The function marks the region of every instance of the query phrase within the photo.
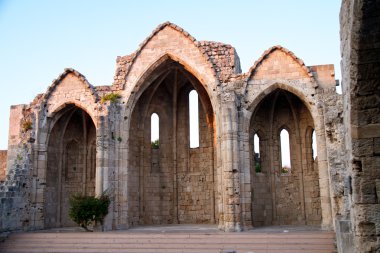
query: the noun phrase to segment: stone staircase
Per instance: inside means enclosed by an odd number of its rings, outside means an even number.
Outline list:
[[[55,253],[68,252],[91,252],[114,253],[118,252],[139,253],[158,253],[162,252],[177,253],[181,252],[186,253],[205,253],[209,252],[218,253],[281,253],[302,253],[325,253],[329,253],[336,252],[334,232],[321,231],[271,232],[254,232],[250,231],[241,233],[205,232],[163,232],[159,233],[145,232],[135,232],[129,230],[125,231],[99,232],[90,233],[82,232],[34,232],[12,233],[4,242],[0,243],[0,252],[5,253],[29,253],[36,252],[40,253],[45,252]]]

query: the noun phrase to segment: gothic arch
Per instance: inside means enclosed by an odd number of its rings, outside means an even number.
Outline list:
[[[134,65],[135,65],[143,51],[147,46],[149,42],[153,40],[158,36],[166,29],[171,29],[175,31],[180,35],[179,40],[183,42],[190,41],[190,44],[194,47],[196,47],[191,49],[193,50],[196,48],[200,55],[196,56],[204,63],[206,63],[213,74],[216,78],[216,73],[212,65],[199,49],[195,38],[178,26],[174,24],[169,22],[165,22],[157,27],[140,45],[136,52],[132,56],[129,67],[125,75],[128,76]],[[163,54],[175,54],[176,48],[166,48],[165,45],[169,43],[162,43],[157,47],[155,47],[155,51],[156,50],[162,49]],[[203,82],[206,82],[207,79],[202,78],[204,75],[198,75],[194,72],[190,71],[196,77]],[[167,42],[170,42],[170,40],[179,39],[171,37]]]
[[[54,114],[53,117],[48,119],[48,125],[45,144],[46,148],[45,154],[47,159],[45,164],[41,164],[38,169],[43,171],[46,176],[46,185],[43,190],[44,194],[44,226],[48,228],[74,225],[68,216],[69,199],[71,195],[76,194],[91,195],[95,195],[95,181],[96,151],[93,144],[96,140],[96,128],[93,120],[87,112],[71,103]]]
[[[329,191],[318,187],[310,188],[305,188],[305,184],[314,185],[319,179],[318,175],[319,171],[308,171],[309,166],[303,162],[305,143],[304,136],[311,121],[313,128],[315,120],[309,108],[313,108],[311,103],[305,103],[306,96],[299,97],[297,94],[303,94],[296,89],[288,85],[275,83],[256,96],[251,105],[252,115],[250,119],[250,128],[249,133],[260,131],[264,131],[266,136],[270,136],[267,143],[268,149],[265,151],[267,155],[261,162],[267,167],[272,168],[268,171],[262,170],[266,173],[252,173],[255,169],[251,168],[251,180],[253,196],[252,201],[252,217],[254,226],[271,225],[276,224],[280,225],[291,224],[320,225],[324,222],[320,215],[321,211],[321,199],[312,197],[315,192],[324,191]],[[289,132],[291,172],[283,174],[283,170],[279,167],[281,163],[280,133],[283,128]],[[314,212],[310,205],[310,203],[320,211]],[[285,203],[289,203],[293,203],[287,208]],[[308,181],[311,177],[313,184]],[[260,206],[263,202],[265,206]],[[252,136],[250,138],[252,142]]]
[[[253,112],[259,103],[269,94],[275,90],[278,89],[284,90],[289,92],[297,96],[304,104],[312,114],[314,118],[315,115],[313,115],[316,108],[315,107],[316,103],[315,99],[311,99],[309,96],[305,95],[305,93],[297,87],[293,86],[290,82],[285,81],[279,82],[275,81],[265,84],[266,88],[260,92],[253,98],[252,99],[251,103],[247,105],[247,109],[248,111]]]
[[[265,51],[262,55],[254,64],[249,70],[247,75],[249,80],[253,78],[257,70],[268,58],[268,57],[276,51],[280,51],[284,53],[292,59],[295,63],[299,65],[304,73],[311,78],[313,78],[313,76],[309,69],[305,66],[304,62],[299,58],[292,52],[285,48],[279,45],[277,45],[272,47]]]
[[[129,206],[129,227],[141,224],[211,223],[215,223],[215,208],[214,197],[208,198],[203,194],[214,195],[214,136],[215,132],[213,107],[205,86],[172,55],[165,54],[157,61],[143,74],[131,95],[125,107],[129,127],[128,133],[123,133],[128,136],[128,178],[127,188],[123,192],[128,192]],[[198,99],[201,101],[200,111],[201,144],[199,148],[191,150],[188,144],[188,92],[192,89],[196,89],[199,95]],[[158,149],[152,149],[151,146],[149,121],[151,112],[157,112],[160,116],[160,144]],[[202,211],[194,209],[195,202],[202,207]],[[207,161],[200,162],[201,155],[208,157]],[[190,183],[195,181],[200,182],[197,188]],[[191,193],[185,190],[192,187]],[[202,212],[207,209],[207,214]],[[152,193],[150,189],[155,189]]]
[[[165,52],[165,53],[152,63],[147,69],[142,72],[138,78],[138,80],[131,91],[126,103],[126,108],[133,108],[136,102],[140,97],[143,92],[158,78],[161,77],[162,79],[162,74],[167,71],[167,68],[174,64],[179,64],[183,68],[184,72],[192,81],[193,85],[197,90],[201,91],[201,86],[203,86],[205,92],[201,92],[200,95],[202,98],[207,97],[211,100],[212,107],[216,108],[216,99],[211,92],[210,92],[206,82],[201,80],[205,80],[204,73],[199,73],[189,64],[179,57],[172,53]],[[198,82],[195,81],[198,80]]]
[[[70,68],[65,68],[63,74],[59,75],[57,79],[53,80],[52,84],[48,87],[47,91],[45,92],[43,96],[43,100],[42,104],[46,104],[56,89],[69,74],[71,74],[75,76],[80,82],[82,82],[86,91],[87,92],[91,94],[93,98],[93,102],[97,102],[99,99],[98,95],[95,88],[88,82],[84,75],[74,69]]]
[[[126,68],[124,77],[126,84],[122,89],[125,90],[126,94],[133,94],[138,90],[144,75],[150,71],[155,69],[155,66],[167,57],[182,64],[186,70],[198,79],[206,89],[210,97],[219,82],[214,68],[207,55],[201,51],[194,38],[177,26],[168,22],[161,25],[142,43],[140,47],[135,53],[131,55]],[[147,66],[146,68],[142,68],[139,66]],[[140,64],[143,60],[144,64]]]

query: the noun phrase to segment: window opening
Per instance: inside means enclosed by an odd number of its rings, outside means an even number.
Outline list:
[[[312,156],[314,160],[315,160],[315,159],[317,156],[317,148],[316,135],[315,130],[313,130],[312,137]]]
[[[155,113],[154,112],[151,116],[151,147],[154,149],[158,149],[159,147],[159,116]]]
[[[190,135],[189,133],[190,139],[190,148],[198,148],[199,146],[199,112],[198,97],[198,93],[194,90],[192,90],[189,94],[189,123]]]
[[[256,133],[254,136],[254,158],[255,172],[257,173],[261,173],[262,171],[261,161],[260,146],[260,139],[258,135]]]
[[[281,153],[281,173],[286,174],[290,172],[291,166],[290,147],[290,143],[289,134],[287,130],[286,129],[282,129],[280,133]]]

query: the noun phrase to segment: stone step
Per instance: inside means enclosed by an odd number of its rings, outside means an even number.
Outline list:
[[[137,253],[142,252],[146,253],[153,252],[157,253],[166,252],[182,252],[186,253],[197,252],[213,252],[217,253],[224,252],[234,252],[238,253],[249,252],[274,252],[272,253],[283,252],[304,253],[309,252],[330,253],[335,252],[335,236],[333,232],[318,231],[316,232],[294,233],[252,233],[248,232],[240,233],[215,233],[211,234],[197,233],[142,233],[120,232],[88,233],[40,233],[36,232],[24,233],[13,233],[2,243],[0,243],[0,252],[6,253],[35,252],[105,252],[115,253],[120,252]]]
[[[181,234],[169,233],[146,233],[114,232],[91,232],[87,233],[83,232],[78,233],[74,232],[67,233],[53,232],[51,233],[47,232],[43,232],[15,233],[12,235],[17,235],[18,238],[76,238],[80,235],[80,238],[133,238],[137,239],[140,238],[174,238],[178,239],[185,238],[195,238],[193,239],[210,237],[215,238],[255,238],[259,239],[266,238],[287,238],[291,239],[298,238],[317,238],[324,239],[322,238],[330,239],[335,238],[335,234],[333,232],[321,231],[315,232],[304,232],[300,233],[296,232],[288,233],[257,233],[253,232],[221,233],[210,234],[204,233]]]

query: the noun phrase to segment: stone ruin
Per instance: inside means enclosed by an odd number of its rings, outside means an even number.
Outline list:
[[[373,29],[379,34],[379,29],[371,20],[379,19],[376,1],[346,1],[342,2],[341,25],[343,79],[343,96],[335,92],[336,83],[333,65],[308,66],[292,52],[280,46],[269,47],[246,73],[242,73],[237,52],[232,46],[218,42],[198,41],[181,28],[169,22],[159,25],[134,53],[118,58],[114,82],[112,86],[92,86],[81,73],[73,69],[67,69],[55,79],[45,93],[38,95],[30,105],[11,106],[11,110],[8,151],[0,151],[2,181],[0,185],[1,210],[0,231],[31,230],[71,226],[75,224],[68,218],[68,199],[75,193],[94,195],[107,191],[112,200],[109,213],[104,224],[106,230],[126,229],[139,225],[174,224],[216,224],[221,230],[236,232],[260,226],[285,225],[307,225],[336,230],[338,252],[374,252],[379,249],[380,218],[379,209],[380,174],[378,169],[380,163],[379,96],[378,92],[379,68],[378,37],[365,34]],[[194,89],[198,98],[198,129],[199,145],[190,148],[190,94]],[[282,160],[280,132],[284,130],[289,134],[290,168],[285,169]],[[155,113],[159,120],[159,143],[152,146],[151,118]],[[312,150],[314,132],[317,150]]]

